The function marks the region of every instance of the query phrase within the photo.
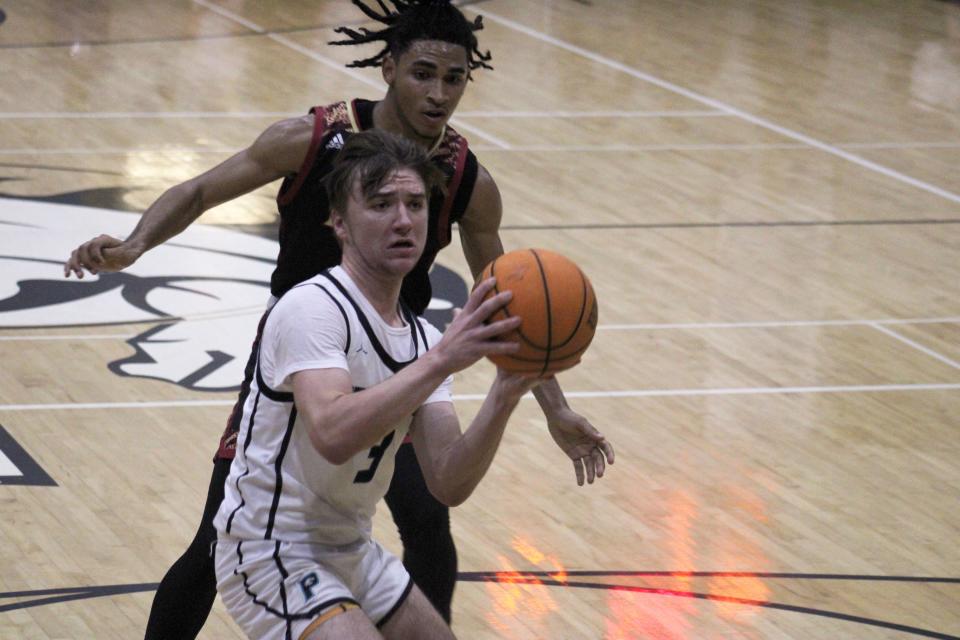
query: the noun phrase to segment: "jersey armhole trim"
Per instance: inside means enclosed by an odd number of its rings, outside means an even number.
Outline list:
[[[320,143],[324,133],[325,107],[318,106],[310,109],[315,119],[310,146],[302,164],[293,182],[287,190],[282,190],[277,199],[279,205],[287,205],[295,198],[311,170],[318,151]]]
[[[363,131],[360,125],[360,119],[357,110],[357,104],[358,98],[354,98],[353,100],[348,102],[349,107],[347,110],[348,119],[353,130],[358,132]]]
[[[468,145],[465,138],[463,144],[459,149],[456,161],[455,169],[440,215],[438,225],[438,234],[440,246],[445,248],[450,242],[450,216],[463,176],[467,158],[468,150]]]

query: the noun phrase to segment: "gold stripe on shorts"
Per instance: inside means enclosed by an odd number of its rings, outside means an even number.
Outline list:
[[[335,605],[315,619],[304,631],[299,637],[299,640],[303,640],[323,623],[328,620],[342,613],[344,613],[352,609],[358,608],[357,604],[349,602],[343,602]]]

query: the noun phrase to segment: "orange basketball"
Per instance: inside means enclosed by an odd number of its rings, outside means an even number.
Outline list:
[[[520,350],[515,354],[490,356],[490,360],[503,369],[517,373],[532,373],[542,377],[568,369],[579,363],[582,355],[593,339],[598,319],[597,302],[591,283],[575,263],[559,254],[544,249],[522,249],[509,252],[493,260],[481,273],[481,281],[493,275],[496,279],[496,287],[490,295],[507,290],[514,292],[511,301],[491,316],[490,321],[518,315],[522,321],[518,330],[506,335],[504,339],[520,342]]]

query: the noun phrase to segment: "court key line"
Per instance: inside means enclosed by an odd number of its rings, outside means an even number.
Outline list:
[[[626,74],[709,107],[731,114],[760,127],[805,144],[868,169],[955,203],[960,203],[960,195],[954,193],[866,159],[796,131],[784,127],[723,102],[698,93],[592,51],[536,30],[513,20],[505,18],[484,8],[482,10],[471,7],[463,7],[467,11],[483,15],[484,19],[498,23],[508,28]]]
[[[600,391],[565,391],[565,397],[586,399],[605,398],[680,397],[751,395],[789,395],[843,393],[880,393],[884,392],[960,390],[960,383],[858,385],[778,387],[767,387],[668,389],[610,390]],[[0,411],[43,411],[121,409],[177,408],[191,407],[196,408],[235,405],[235,399],[219,400],[186,400],[122,402],[12,404],[0,404]],[[453,401],[484,400],[488,394],[454,394]],[[527,393],[522,399],[527,400],[535,398]]]
[[[382,82],[373,81],[367,76],[346,67],[343,63],[315,52],[283,36],[270,32],[258,24],[247,19],[229,10],[204,0],[193,0],[193,2],[223,17],[233,21],[286,47],[314,60],[369,86],[373,87],[379,91],[384,89]],[[450,121],[458,128],[462,129],[502,148],[509,148],[510,144],[474,126],[466,124],[459,120],[454,119]]]

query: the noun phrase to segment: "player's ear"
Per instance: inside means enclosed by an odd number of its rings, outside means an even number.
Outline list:
[[[330,218],[330,222],[336,236],[341,246],[343,245],[346,233],[344,217],[337,209],[331,209]]]
[[[384,58],[381,67],[382,77],[387,85],[392,85],[392,84],[396,77],[396,62],[391,54],[388,53]]]

